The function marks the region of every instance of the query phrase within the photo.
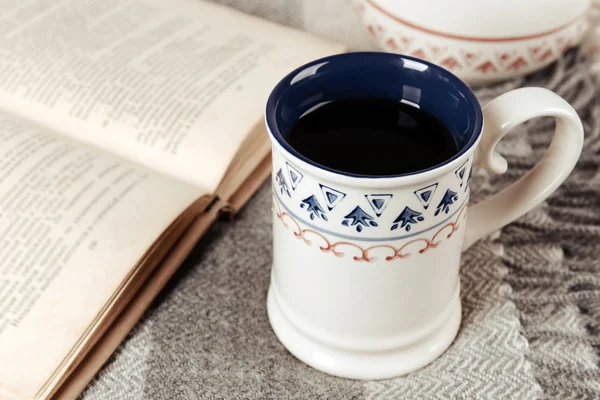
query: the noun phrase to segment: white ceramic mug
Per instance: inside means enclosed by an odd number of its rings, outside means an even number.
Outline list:
[[[362,379],[383,379],[411,372],[428,364],[444,352],[456,336],[461,318],[459,271],[461,253],[477,240],[518,218],[544,200],[563,182],[575,165],[582,149],[583,131],[581,122],[573,108],[556,94],[541,88],[519,89],[501,96],[482,109],[469,87],[446,70],[424,61],[400,55],[380,53],[351,53],[320,59],[293,71],[276,86],[267,102],[266,122],[273,145],[273,183],[274,247],[272,275],[267,304],[269,318],[276,335],[287,349],[299,359],[319,370],[342,377]],[[286,140],[293,125],[302,115],[327,102],[348,97],[373,97],[405,102],[425,110],[439,118],[451,131],[459,147],[458,154],[439,165],[427,170],[399,176],[363,176],[332,170],[307,159],[291,147]],[[504,191],[474,205],[468,203],[472,167],[482,167],[495,174],[505,173],[507,162],[494,149],[501,138],[519,124],[539,116],[556,117],[557,126],[553,141],[545,156],[530,172]],[[357,161],[364,150],[378,146],[365,137],[365,149],[356,149]],[[397,149],[399,157],[411,149]]]

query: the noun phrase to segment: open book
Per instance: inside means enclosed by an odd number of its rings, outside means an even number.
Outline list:
[[[121,341],[221,210],[236,212],[269,174],[269,143],[262,124],[263,108],[269,91],[285,73],[309,60],[343,51],[343,47],[212,4],[191,0],[24,0],[4,2],[0,11],[0,284],[0,400],[17,399],[75,398]]]

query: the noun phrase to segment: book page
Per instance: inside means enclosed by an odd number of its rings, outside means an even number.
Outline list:
[[[189,206],[203,194],[199,189],[157,174],[96,149],[91,149],[74,141],[55,136],[16,118],[0,113],[0,398],[33,398],[43,386],[105,308],[152,245]]]
[[[19,0],[3,4],[0,15],[3,32],[0,38],[0,107],[58,131],[179,179],[199,186],[210,192],[214,191],[244,139],[262,119],[268,94],[279,79],[296,67],[310,60],[343,51],[342,46],[210,3],[194,0]]]
[[[153,300],[164,287],[195,246],[199,239],[209,228],[214,221],[218,217],[219,211],[226,204],[216,204],[213,208],[199,216],[195,222],[189,226],[184,235],[172,246],[170,251],[143,286],[136,294],[123,311],[89,353],[88,357],[81,362],[59,389],[52,399],[75,399],[85,388],[106,361],[117,348],[140,318]]]

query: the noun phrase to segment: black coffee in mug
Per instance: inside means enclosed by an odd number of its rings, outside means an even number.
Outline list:
[[[323,104],[300,118],[292,128],[288,141],[290,145],[305,157],[325,167],[348,173],[379,176],[405,174],[425,170],[445,162],[458,153],[459,149],[450,130],[435,116],[412,105],[390,100],[373,98],[348,98]]]

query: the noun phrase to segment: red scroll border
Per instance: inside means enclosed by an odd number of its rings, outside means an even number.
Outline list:
[[[445,238],[448,239],[452,237],[455,232],[459,230],[461,223],[466,216],[466,212],[468,204],[463,205],[457,216],[453,222],[449,222],[441,227],[436,232],[430,239],[422,237],[410,240],[399,247],[387,244],[376,245],[364,248],[355,243],[347,241],[334,242],[316,230],[307,228],[302,228],[300,224],[293,216],[286,212],[282,211],[278,200],[275,197],[274,202],[277,207],[276,217],[288,230],[292,224],[292,232],[295,238],[304,241],[308,246],[312,246],[313,242],[309,237],[318,238],[322,239],[324,244],[318,247],[323,253],[331,253],[338,257],[344,257],[346,254],[339,250],[340,247],[351,247],[360,251],[360,256],[352,256],[355,261],[359,261],[371,262],[377,259],[368,254],[375,249],[387,249],[391,252],[384,260],[391,261],[398,259],[405,259],[414,254],[406,250],[407,248],[421,242],[422,246],[417,253],[422,254],[432,249],[436,249],[443,239],[442,234],[446,234]]]

